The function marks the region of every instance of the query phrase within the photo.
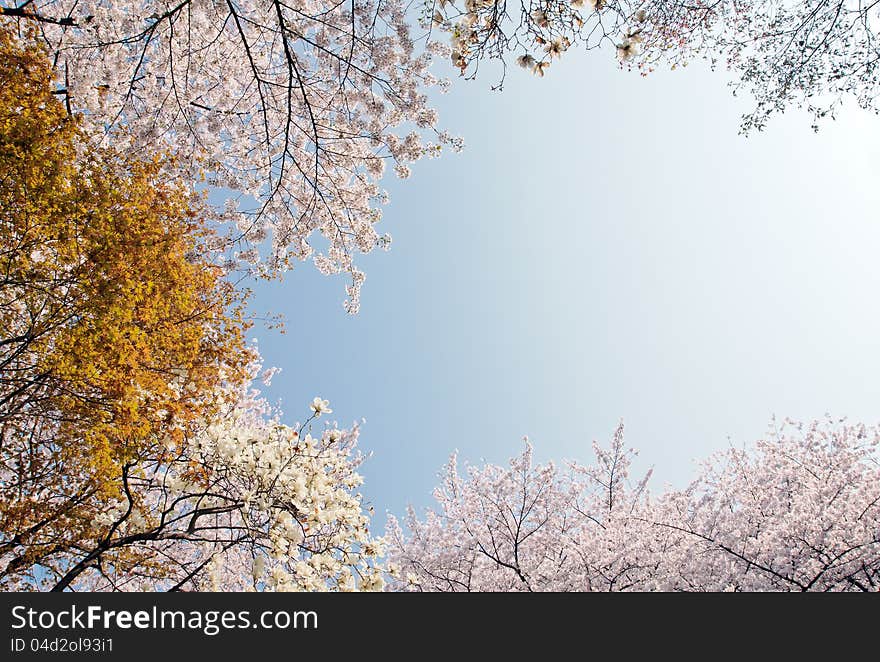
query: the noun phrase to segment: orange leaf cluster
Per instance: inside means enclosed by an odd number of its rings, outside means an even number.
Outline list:
[[[53,93],[52,69],[44,52],[10,31],[0,28],[0,486],[0,551],[23,548],[18,564],[26,567],[87,535],[90,519],[121,492],[123,464],[173,447],[189,430],[211,418],[223,386],[242,381],[250,355],[244,343],[243,293],[226,280],[206,249],[208,209],[203,199],[173,180],[173,158],[161,155],[145,160],[96,146]]]

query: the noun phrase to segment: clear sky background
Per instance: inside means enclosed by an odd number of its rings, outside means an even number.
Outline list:
[[[687,484],[698,460],[728,444],[747,444],[764,434],[772,415],[808,419],[830,413],[872,423],[880,421],[880,354],[878,346],[880,271],[880,119],[851,107],[814,135],[807,114],[791,111],[748,139],[738,135],[739,119],[749,100],[732,98],[724,75],[696,66],[644,77],[619,71],[612,54],[570,52],[541,79],[513,70],[502,93],[491,92],[488,68],[475,83],[455,79],[451,93],[436,98],[443,127],[466,138],[465,152],[415,164],[410,181],[386,180],[392,198],[381,225],[394,236],[393,250],[360,258],[367,275],[359,316],[348,317],[342,309],[344,279],[322,277],[309,265],[299,265],[283,282],[258,287],[253,309],[270,309],[288,317],[287,334],[255,329],[266,364],[283,368],[266,395],[282,404],[289,422],[304,419],[312,396],[328,398],[341,425],[365,417],[360,445],[374,456],[363,466],[364,493],[375,506],[380,528],[387,510],[401,515],[407,504],[429,506],[438,471],[454,448],[464,460],[503,462],[522,449],[522,435],[530,435],[540,459],[590,461],[592,439],[607,440],[622,417],[628,444],[641,450],[639,468],[655,467],[654,489]]]

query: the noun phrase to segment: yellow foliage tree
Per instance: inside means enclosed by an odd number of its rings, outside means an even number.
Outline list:
[[[23,569],[50,563],[53,555],[80,544],[96,514],[122,491],[124,465],[174,446],[190,429],[212,417],[222,385],[241,381],[250,357],[244,342],[243,294],[225,279],[206,248],[208,208],[203,199],[172,179],[173,159],[162,155],[146,161],[92,145],[78,122],[53,95],[52,70],[45,52],[6,28],[0,29],[0,494],[0,552],[13,559],[0,572],[0,586]]]

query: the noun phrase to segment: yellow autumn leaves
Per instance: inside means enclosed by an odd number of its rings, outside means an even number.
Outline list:
[[[0,29],[0,435],[2,470],[11,488],[0,500],[0,551],[24,550],[12,563],[27,566],[66,547],[76,547],[106,503],[122,493],[122,465],[146,455],[158,455],[212,415],[220,386],[242,380],[249,357],[244,345],[243,294],[224,279],[203,248],[209,211],[203,200],[172,180],[173,160],[161,154],[138,158],[93,146],[54,91],[50,62],[45,52],[4,28]]]

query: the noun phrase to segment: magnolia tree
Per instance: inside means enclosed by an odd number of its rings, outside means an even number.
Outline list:
[[[0,21],[16,21],[23,34],[35,33],[49,48],[56,72],[57,92],[71,112],[82,112],[99,137],[122,125],[113,138],[127,137],[131,151],[161,147],[177,155],[183,181],[207,175],[209,184],[232,193],[223,216],[231,230],[226,242],[228,266],[250,266],[262,274],[276,273],[310,257],[324,273],[349,272],[347,309],[356,313],[364,274],[355,267],[354,255],[390,245],[390,237],[375,230],[386,195],[378,184],[389,161],[401,178],[409,176],[408,164],[424,156],[436,156],[446,145],[458,150],[461,141],[436,129],[437,114],[428,104],[425,89],[444,84],[428,72],[432,54],[417,47],[402,0],[373,0],[284,2],[280,0],[155,0],[110,3],[78,0],[0,0]],[[260,250],[269,241],[272,250]]]
[[[388,525],[389,563],[393,588],[422,591],[653,590],[740,591],[782,590],[803,591],[880,590],[880,469],[877,457],[880,429],[828,420],[807,425],[788,422],[750,450],[729,450],[712,458],[688,489],[651,496],[646,489],[647,477],[633,484],[628,479],[632,451],[623,446],[622,428],[618,428],[609,450],[595,447],[597,460],[594,467],[535,465],[530,446],[506,467],[489,465],[460,474],[453,458],[436,493],[438,509],[427,513],[423,521],[410,509],[405,531],[392,516]]]
[[[375,560],[382,552],[382,540],[369,534],[369,516],[362,506],[357,469],[362,459],[355,449],[359,428],[341,429],[334,424],[313,432],[318,417],[331,412],[327,401],[316,397],[304,425],[285,426],[254,390],[247,386],[222,394],[224,405],[219,416],[184,436],[159,439],[123,465],[118,478],[118,495],[89,510],[88,474],[66,473],[64,490],[49,481],[40,498],[58,510],[54,521],[0,540],[0,586],[5,590],[381,590],[381,569]],[[27,437],[5,438],[0,476],[5,501],[16,501],[14,487],[22,468],[7,458],[27,463]],[[60,529],[77,517],[89,516],[88,527],[76,526],[76,540],[66,540]],[[84,498],[72,505],[68,493],[79,484]]]
[[[504,0],[430,0],[422,21],[450,34],[452,63],[464,73],[475,74],[480,61],[512,59],[542,77],[553,61],[574,45],[591,50],[607,46],[627,68],[637,68],[646,74],[663,60],[675,67],[699,56],[728,67],[737,75],[736,87],[749,90],[756,97],[757,107],[744,118],[743,129],[762,128],[771,114],[791,104],[806,106],[817,120],[833,112],[845,96],[854,96],[860,105],[876,111],[880,70],[880,8],[877,3],[852,0],[599,0],[529,0],[513,5]]]

